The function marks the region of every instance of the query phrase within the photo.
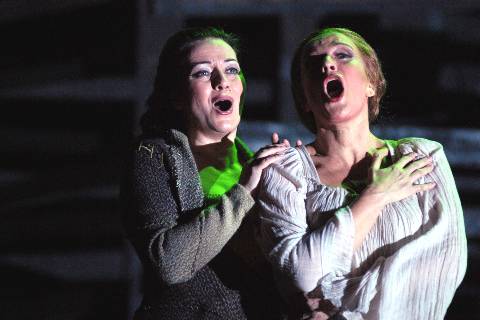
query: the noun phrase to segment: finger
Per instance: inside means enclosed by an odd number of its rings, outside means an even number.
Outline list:
[[[326,313],[319,311],[314,311],[312,314],[311,318],[308,319],[313,320],[328,320],[329,318],[329,317]]]
[[[436,183],[432,182],[428,183],[415,185],[413,187],[414,193],[418,193],[430,190],[436,187]]]
[[[288,139],[283,139],[282,143],[287,146],[290,147],[290,143],[289,143]]]
[[[303,144],[301,140],[299,139],[297,139],[296,144],[297,147],[302,145]]]
[[[269,148],[265,147],[259,150],[251,160],[250,158],[250,163],[254,166],[258,165],[263,159],[275,154],[282,155],[284,154],[287,148],[286,146],[279,144],[276,145],[274,145],[267,147]]]
[[[378,149],[373,153],[373,159],[372,166],[371,166],[373,170],[377,170],[380,169],[382,161],[388,154],[388,149],[385,147]]]
[[[319,308],[320,303],[321,299],[319,298],[309,298],[306,300],[306,304],[309,306],[310,310],[314,310],[318,308]]]
[[[432,158],[430,157],[424,157],[419,159],[411,162],[405,166],[405,170],[410,174],[419,169],[429,166],[432,162]]]
[[[279,141],[279,136],[277,132],[273,132],[271,138],[272,144],[277,144]]]
[[[410,177],[412,182],[414,182],[431,172],[434,168],[434,165],[432,164],[416,170],[415,170]]]
[[[266,146],[262,147],[255,152],[254,157],[255,158],[261,157],[261,153],[262,155],[264,152],[268,152],[268,150],[274,149],[278,149],[278,148],[282,149],[287,147],[282,143],[278,143],[276,144],[264,145]]]
[[[255,154],[255,158],[262,158],[269,155],[280,152],[285,151],[289,146],[282,144],[274,144],[276,145],[272,145],[266,146],[262,148]]]
[[[280,157],[284,154],[280,153],[276,153],[257,159],[254,162],[256,170],[257,169],[263,170],[271,164],[280,159]]]
[[[394,165],[400,168],[403,168],[408,164],[414,160],[417,155],[417,154],[413,152],[402,156]]]

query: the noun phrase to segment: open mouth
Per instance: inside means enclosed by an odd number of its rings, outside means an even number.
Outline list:
[[[227,98],[218,98],[213,104],[215,109],[219,111],[219,112],[223,114],[227,114],[231,112],[233,108],[233,102],[231,99]]]
[[[338,100],[341,96],[344,90],[342,82],[337,78],[327,78],[325,82],[324,83],[324,90],[326,95],[329,100]]]

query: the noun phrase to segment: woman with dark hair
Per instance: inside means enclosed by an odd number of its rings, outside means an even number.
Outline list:
[[[180,31],[168,39],[161,53],[152,95],[148,101],[148,109],[141,122],[143,133],[135,147],[123,192],[125,203],[124,220],[128,235],[138,253],[144,268],[144,299],[135,319],[276,319],[279,315],[278,302],[267,263],[256,246],[253,227],[255,216],[251,213],[254,202],[253,198],[262,170],[276,159],[286,148],[288,144],[280,143],[264,147],[254,155],[236,135],[242,111],[245,82],[237,57],[238,41],[234,36],[216,28],[194,28]]]
[[[379,103],[385,91],[386,83],[375,51],[361,36],[351,30],[340,28],[328,28],[313,33],[298,46],[291,70],[293,94],[298,114],[308,129],[315,134],[315,140],[308,145],[288,149],[281,159],[264,171],[259,188],[262,231],[261,243],[268,258],[274,266],[281,291],[289,301],[296,301],[295,296],[303,299],[315,319],[442,319],[465,272],[467,252],[462,210],[454,180],[442,147],[439,143],[419,138],[406,138],[395,141],[380,139],[371,132],[370,125],[379,112]],[[301,312],[291,317],[301,317]]]

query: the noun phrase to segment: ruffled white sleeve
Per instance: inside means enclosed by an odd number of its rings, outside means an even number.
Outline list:
[[[436,183],[436,187],[429,191],[417,195],[418,200],[423,220],[422,226],[390,257],[386,260],[381,281],[382,295],[379,311],[385,314],[389,312],[400,312],[404,308],[409,311],[412,319],[443,319],[457,289],[465,274],[467,263],[467,248],[462,207],[453,176],[448,162],[441,144],[429,140],[417,138],[408,138],[400,141],[406,146],[411,145],[413,150],[419,154],[430,155],[433,159],[435,168],[425,179]],[[393,292],[401,299],[387,296]]]
[[[331,273],[341,274],[350,270],[352,260],[354,227],[351,211],[348,207],[340,208],[329,215],[321,228],[315,229],[310,229],[307,221],[312,212],[307,212],[305,200],[309,189],[309,178],[299,153],[296,149],[290,148],[280,161],[265,170],[261,181],[258,202],[260,206],[261,226],[261,232],[260,243],[267,257],[280,274],[280,287],[285,290],[307,292],[315,288],[320,279]]]
[[[384,246],[389,249],[389,255],[379,255],[367,269],[362,268],[360,273],[356,272],[350,275],[323,279],[315,291],[322,297],[333,303],[347,319],[387,319],[396,314],[409,319],[443,319],[454,294],[465,274],[467,262],[467,250],[462,208],[450,167],[440,144],[429,140],[410,138],[403,141],[399,149],[405,153],[414,151],[420,154],[433,156],[435,168],[424,180],[436,182],[436,187],[432,190],[413,196],[417,201],[422,220],[421,227],[412,231],[410,235],[393,243],[385,243]],[[399,214],[406,218],[413,207],[399,203],[393,204],[402,208]],[[399,225],[392,222],[384,222],[390,232],[398,232]]]
[[[405,154],[412,151],[433,157],[435,165],[434,171],[418,182],[435,181],[436,187],[432,190],[415,195],[385,207],[374,229],[361,246],[367,255],[363,261],[354,261],[353,243],[354,227],[353,220],[348,205],[342,208],[338,205],[329,212],[309,212],[309,202],[330,201],[331,193],[323,193],[312,181],[301,155],[294,149],[289,150],[280,162],[266,170],[261,183],[259,202],[261,208],[262,234],[261,243],[269,259],[282,276],[280,285],[281,289],[308,292],[328,301],[347,319],[385,319],[398,318],[430,320],[443,319],[456,290],[464,276],[466,268],[467,251],[462,208],[450,167],[440,144],[426,139],[409,138],[401,141],[397,152]],[[328,215],[321,222],[307,223],[320,214]]]

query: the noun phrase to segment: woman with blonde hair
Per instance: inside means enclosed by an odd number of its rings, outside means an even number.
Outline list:
[[[265,253],[274,267],[279,287],[288,301],[303,300],[312,317],[322,319],[442,319],[465,273],[467,253],[462,209],[451,171],[442,147],[439,143],[420,138],[406,138],[398,140],[381,139],[371,132],[370,124],[378,114],[380,101],[385,91],[386,85],[378,58],[371,46],[357,33],[343,28],[327,28],[311,34],[298,47],[292,66],[292,88],[296,107],[302,121],[315,136],[314,141],[307,145],[289,149],[281,159],[264,171],[260,186],[259,201],[261,208],[262,232],[261,243]],[[291,318],[300,318],[303,310],[294,309]]]

